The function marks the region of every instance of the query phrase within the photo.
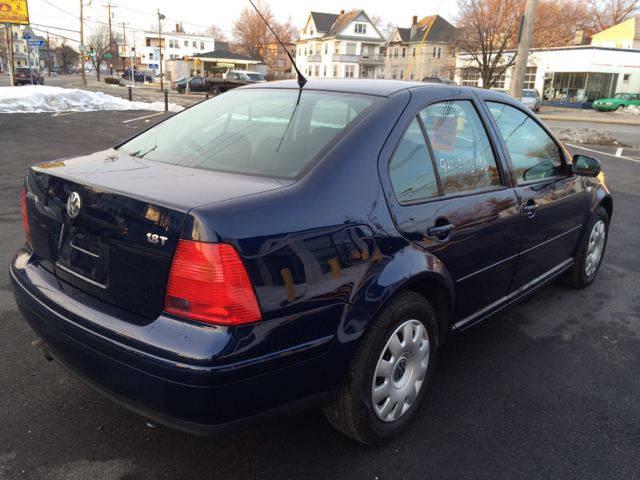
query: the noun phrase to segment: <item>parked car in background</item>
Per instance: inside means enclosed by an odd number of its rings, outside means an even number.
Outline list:
[[[601,111],[619,110],[633,105],[640,106],[640,93],[628,93],[616,93],[613,98],[605,98],[596,100],[592,104],[592,108]]]
[[[179,84],[183,84],[186,82],[187,78],[188,77],[183,77],[171,82],[171,89],[176,90],[177,90],[178,83]]]
[[[542,99],[537,89],[523,89],[522,94],[522,98],[521,102],[535,112],[538,112],[542,103]]]
[[[210,85],[206,83],[204,78],[200,77],[194,77],[189,79],[189,88],[191,92],[208,92],[210,89]],[[175,84],[172,84],[171,88],[178,91],[178,93],[185,93],[187,86],[187,79],[186,78],[179,80]]]
[[[557,278],[578,289],[593,283],[603,259],[613,205],[598,159],[570,155],[545,124],[516,100],[485,89],[384,80],[309,80],[301,89],[294,80],[254,84],[194,105],[106,151],[29,167],[22,192],[22,220],[27,240],[10,263],[10,280],[19,310],[37,336],[36,347],[93,389],[154,422],[203,436],[241,427],[266,415],[323,407],[328,421],[343,433],[365,444],[381,444],[403,431],[416,414],[435,371],[439,349],[448,340]],[[438,419],[452,412],[431,412]]]
[[[150,75],[138,70],[133,69],[133,82],[145,83],[143,82],[153,83],[153,77]],[[125,69],[122,75],[123,79],[131,81],[132,73],[131,69]]]
[[[44,78],[38,71],[34,69],[30,69],[26,67],[17,67],[14,72],[14,81],[15,85],[39,85],[44,85]]]
[[[266,82],[266,80],[263,75],[258,72],[252,72],[248,71],[244,73],[249,77],[249,79],[254,81],[257,82]]]
[[[450,84],[455,85],[456,83],[452,80],[445,77],[425,77],[420,81],[427,83],[439,83]]]

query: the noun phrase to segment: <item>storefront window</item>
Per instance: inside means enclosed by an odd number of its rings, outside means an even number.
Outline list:
[[[558,101],[581,102],[592,102],[600,98],[604,98],[611,97],[615,92],[615,88],[618,78],[618,74],[590,72],[557,72],[553,74],[552,86],[549,99]]]
[[[461,80],[461,85],[466,86],[478,86],[479,80],[479,69],[475,68],[466,68],[461,70],[460,76]]]

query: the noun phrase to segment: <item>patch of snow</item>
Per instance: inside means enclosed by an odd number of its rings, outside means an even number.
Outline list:
[[[640,115],[640,107],[636,105],[629,105],[628,107],[620,109],[615,111],[616,114],[629,115]]]
[[[553,129],[556,135],[559,140],[565,142],[582,143],[591,145],[614,146],[625,146],[617,141],[609,132],[587,128],[568,128],[566,129]]]
[[[138,101],[132,102],[100,92],[93,92],[81,90],[47,86],[28,86],[24,87],[0,87],[0,113],[31,113],[77,111],[124,110],[139,110],[164,111],[164,102],[147,103]],[[173,104],[169,104],[169,111],[176,112],[183,110],[183,107]]]

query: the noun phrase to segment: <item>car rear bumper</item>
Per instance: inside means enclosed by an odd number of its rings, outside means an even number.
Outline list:
[[[249,353],[237,361],[220,346],[230,331],[220,327],[197,325],[207,339],[210,360],[205,361],[196,337],[185,322],[183,331],[157,327],[165,332],[147,345],[103,329],[93,317],[99,313],[89,305],[76,302],[74,296],[46,295],[58,288],[51,282],[47,288],[44,281],[61,283],[34,260],[34,256],[23,247],[15,256],[11,266],[11,278],[15,297],[21,313],[38,337],[44,341],[51,355],[57,362],[90,387],[121,405],[154,421],[187,432],[202,435],[211,435],[234,429],[280,411],[321,406],[341,381],[349,356],[331,334],[298,343],[289,341],[289,348],[264,353],[256,336],[281,333],[287,337],[285,327],[296,323],[290,318],[258,322],[249,337],[242,338]],[[193,358],[188,358],[180,342],[180,336],[190,337],[195,345]],[[323,308],[320,316],[326,325],[334,323],[329,316],[336,313]],[[256,353],[252,356],[246,340],[254,339]],[[260,323],[277,325],[272,329],[260,328]],[[78,318],[76,307],[85,312],[82,319]],[[126,324],[129,331],[144,327]],[[298,318],[304,328],[306,320],[303,315]],[[62,285],[68,295],[73,287]],[[339,314],[335,326],[341,321]],[[111,321],[123,322],[111,317]]]

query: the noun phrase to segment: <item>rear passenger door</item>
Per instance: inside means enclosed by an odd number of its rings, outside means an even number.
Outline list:
[[[522,240],[517,270],[510,291],[510,295],[516,295],[551,276],[571,263],[583,225],[586,205],[583,185],[579,178],[573,174],[561,147],[526,110],[495,101],[485,101],[502,137],[504,147],[511,161],[517,184],[515,190],[521,210]]]
[[[473,99],[458,97],[415,106],[411,117],[400,127],[404,131],[381,176],[387,175],[390,192],[386,195],[396,226],[403,236],[432,253],[442,261],[455,283],[456,294],[454,320],[457,328],[482,318],[506,299],[516,265],[520,239],[520,222],[517,197],[504,179],[503,168],[493,143],[483,123],[483,115]]]

